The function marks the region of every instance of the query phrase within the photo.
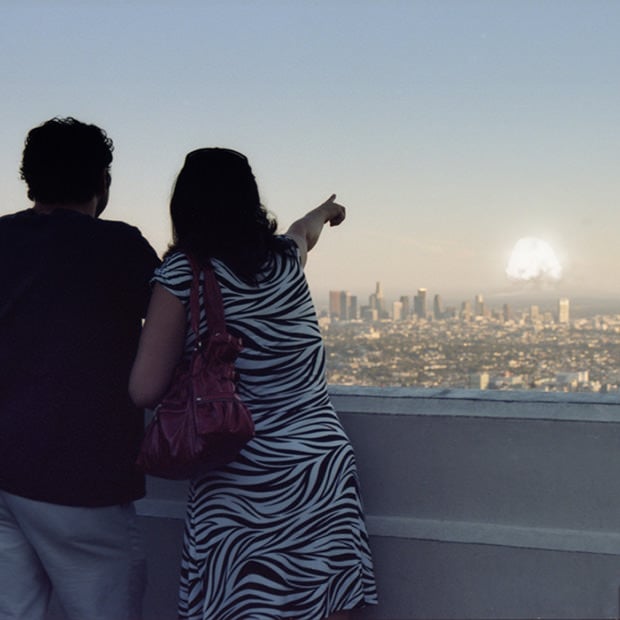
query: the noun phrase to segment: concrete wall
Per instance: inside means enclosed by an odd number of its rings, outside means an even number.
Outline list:
[[[620,570],[620,405],[617,398],[579,395],[492,392],[333,389],[334,401],[357,451],[382,605],[363,616],[372,619],[455,618],[617,618]]]
[[[492,618],[617,618],[620,575],[620,398],[592,395],[332,387],[332,398],[356,449],[380,595],[380,606],[362,611],[359,618],[377,620]],[[186,484],[150,479],[148,497],[137,505],[149,552],[150,577],[145,620],[173,619]]]

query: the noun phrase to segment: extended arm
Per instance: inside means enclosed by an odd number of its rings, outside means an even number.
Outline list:
[[[295,240],[299,248],[302,265],[306,265],[307,253],[316,245],[324,225],[329,222],[331,226],[336,226],[344,221],[346,214],[345,208],[341,205],[335,202],[336,195],[334,193],[328,200],[305,215],[305,216],[291,224],[286,234]]]
[[[182,302],[157,282],[154,287],[145,322],[141,335],[137,354],[130,377],[129,394],[135,404],[140,407],[153,407],[158,404],[170,384],[174,371],[183,354],[186,326],[186,313]]]

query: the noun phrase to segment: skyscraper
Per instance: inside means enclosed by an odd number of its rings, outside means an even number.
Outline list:
[[[502,308],[503,320],[506,322],[512,320],[512,310],[509,304],[505,303],[504,303]]]
[[[373,293],[369,295],[369,308],[372,310],[377,310],[377,302],[376,295],[377,294]]]
[[[475,298],[474,311],[474,315],[481,317],[485,315],[485,307],[483,298],[483,294],[477,294]]]
[[[472,311],[471,302],[466,300],[461,303],[461,307],[459,315],[462,321],[470,321],[472,317]]]
[[[427,304],[426,300],[427,294],[427,289],[423,288],[419,288],[417,293],[414,297],[414,314],[419,318],[427,318]]]
[[[570,320],[570,303],[568,298],[560,298],[558,301],[558,323],[563,324],[569,324]]]
[[[435,294],[433,302],[433,315],[434,319],[440,319],[444,317],[443,305],[441,297],[439,294]]]
[[[350,317],[350,309],[352,296],[347,291],[329,291],[329,309],[330,319],[348,320]]]
[[[403,319],[407,320],[410,318],[411,310],[410,300],[409,296],[400,296],[400,301],[402,305],[402,315]]]
[[[382,289],[381,282],[376,282],[375,300],[376,308],[379,314],[379,318],[384,318],[387,316],[387,312],[383,295]]]
[[[330,318],[340,318],[341,308],[341,298],[340,291],[329,291],[329,312]]]
[[[356,295],[351,295],[347,293],[348,318],[350,320],[354,320],[359,319],[359,315],[358,300]]]
[[[393,301],[392,306],[392,317],[393,321],[400,321],[403,319],[402,312],[403,306],[402,302],[398,301]]]

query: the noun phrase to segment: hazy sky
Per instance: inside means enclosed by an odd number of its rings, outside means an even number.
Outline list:
[[[620,297],[620,174],[620,0],[319,0],[86,2],[6,0],[0,21],[0,73],[3,93],[0,150],[0,214],[30,206],[17,172],[26,131],[50,117],[71,115],[104,127],[116,144],[111,203],[104,216],[137,224],[160,252],[169,240],[167,204],[173,180],[188,149],[216,144],[244,151],[254,168],[264,204],[277,215],[282,229],[334,191],[348,208],[349,219],[340,229],[328,229],[309,258],[308,277],[317,298],[330,289],[347,289],[364,299],[381,280],[387,297],[413,293],[419,286],[444,295],[515,290],[504,272],[512,248],[522,236],[546,240],[563,264],[562,294],[582,290]]]

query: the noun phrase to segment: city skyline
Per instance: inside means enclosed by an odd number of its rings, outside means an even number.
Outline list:
[[[228,146],[249,155],[265,205],[277,215],[281,230],[334,192],[349,211],[343,226],[325,230],[307,265],[308,282],[318,301],[344,285],[360,296],[368,282],[382,281],[386,297],[433,287],[446,299],[471,290],[491,297],[526,295],[537,286],[546,294],[619,297],[615,267],[620,264],[617,164],[620,145],[620,85],[615,78],[620,50],[620,3],[613,0],[505,0],[353,0],[288,3],[283,0],[167,3],[142,0],[104,4],[61,0],[51,3],[27,0],[2,7],[0,69],[5,87],[0,155],[0,215],[30,206],[17,173],[26,131],[52,116],[72,116],[104,127],[115,142],[112,194],[105,218],[124,219],[138,226],[161,254],[170,238],[167,205],[173,181],[188,150],[207,145]],[[558,259],[560,278],[531,283],[517,282],[505,273],[512,253],[522,239],[540,239]]]
[[[426,303],[428,290],[419,289],[410,316],[402,315],[403,302],[394,302],[392,317],[387,312],[380,318],[381,302],[373,310],[364,307],[359,317],[349,316],[340,302],[349,298],[345,292],[333,291],[331,296],[334,306],[331,313],[318,318],[326,348],[326,369],[328,381],[335,384],[463,389],[568,391],[611,393],[620,390],[620,312],[607,313],[581,306],[573,317],[571,299],[557,298],[553,308],[533,304],[516,309],[505,303],[501,308],[488,306],[480,293],[462,303],[460,308],[442,308],[442,301],[438,295],[433,296],[432,310]],[[372,292],[370,302],[378,302],[379,298]]]
[[[385,319],[399,320],[410,317],[439,319],[461,317],[465,314],[472,318],[477,316],[482,317],[490,316],[491,313],[502,314],[505,320],[515,311],[522,312],[525,308],[530,312],[546,312],[553,311],[558,323],[568,323],[570,314],[570,298],[565,296],[534,296],[517,298],[492,298],[490,304],[480,292],[466,297],[445,299],[440,293],[436,292],[431,295],[427,288],[420,288],[411,295],[403,294],[393,298],[384,296],[382,282],[376,282],[375,291],[361,297],[346,290],[330,290],[327,304],[319,308],[319,314],[342,320],[360,319],[370,321]],[[616,312],[620,317],[620,300],[617,300]],[[609,312],[610,308],[607,304],[602,312]],[[592,308],[588,308],[587,312],[592,313]],[[583,298],[578,301],[583,303]]]

